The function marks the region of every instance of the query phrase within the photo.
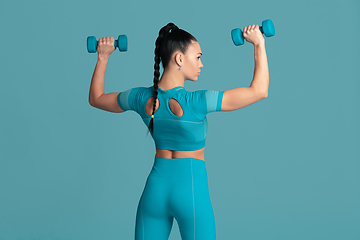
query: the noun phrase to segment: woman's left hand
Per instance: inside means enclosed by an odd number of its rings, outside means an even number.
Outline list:
[[[115,49],[114,45],[114,41],[115,41],[113,37],[102,37],[104,38],[100,38],[98,42],[98,50],[97,48],[98,53],[98,57],[101,58],[108,58]]]
[[[247,41],[251,43],[255,46],[260,44],[264,44],[265,41],[263,35],[259,29],[259,25],[249,25],[248,27],[244,27],[243,31],[243,35]]]

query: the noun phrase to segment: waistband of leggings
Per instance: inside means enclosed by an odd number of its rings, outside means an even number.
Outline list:
[[[190,175],[207,176],[205,161],[200,159],[192,158],[175,158],[171,159],[163,158],[155,158],[154,163],[152,170],[152,174],[154,175],[167,177],[192,176]]]
[[[195,158],[155,158],[155,162],[158,159],[160,161],[200,161],[205,163],[205,161],[200,159]]]

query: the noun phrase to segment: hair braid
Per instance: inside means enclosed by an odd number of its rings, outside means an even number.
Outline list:
[[[172,54],[175,50],[179,50],[184,53],[188,44],[192,41],[197,41],[195,37],[183,30],[179,29],[176,25],[172,23],[168,23],[167,25],[160,29],[158,38],[155,43],[155,52],[154,50],[155,55],[154,74],[154,83],[153,87],[154,91],[153,95],[154,99],[152,114],[149,125],[148,130],[148,134],[149,132],[153,133],[154,129],[154,115],[155,111],[158,92],[158,86],[160,74],[160,63],[161,61],[164,69],[165,69],[169,63]]]
[[[151,133],[153,133],[154,125],[154,116],[158,92],[158,86],[160,74],[160,65],[161,57],[160,50],[163,39],[167,37],[165,36],[170,33],[168,32],[173,29],[178,29],[177,26],[172,23],[169,23],[159,31],[159,35],[156,41],[155,45],[156,45],[154,53],[155,53],[155,59],[154,57],[155,62],[154,67],[154,81],[153,79],[154,85],[153,84],[154,94],[154,100],[152,113],[151,120],[150,120],[148,132],[151,131]]]
[[[156,106],[156,102],[158,93],[158,85],[160,73],[160,57],[155,52],[155,56],[154,73],[154,83],[153,87],[154,91],[154,100],[152,114],[151,119],[149,125],[149,132],[150,130],[152,134],[153,132],[154,124],[153,120]]]

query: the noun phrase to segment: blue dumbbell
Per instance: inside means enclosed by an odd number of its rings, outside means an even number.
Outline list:
[[[127,51],[128,45],[127,36],[125,35],[119,35],[118,38],[118,40],[115,40],[114,45],[115,48],[118,47],[120,52],[122,52]],[[98,42],[94,36],[89,36],[87,39],[87,49],[89,53],[96,53],[97,51]]]
[[[262,23],[262,27],[261,25],[259,29],[266,37],[271,37],[275,35],[275,28],[273,23],[269,18],[268,20],[264,20]],[[242,30],[238,28],[231,30],[231,32],[232,40],[236,46],[243,45],[244,43],[245,38],[244,38]]]

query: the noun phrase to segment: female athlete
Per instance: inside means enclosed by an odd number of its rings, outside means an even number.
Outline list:
[[[246,40],[254,45],[254,53],[255,65],[253,78],[250,86],[221,91],[206,90],[188,91],[183,87],[186,80],[197,81],[203,66],[201,60],[202,52],[199,44],[195,37],[170,22],[160,30],[155,46],[154,84],[149,87],[139,87],[120,92],[104,93],[104,81],[106,68],[110,54],[115,50],[113,37],[99,38],[98,51],[98,59],[91,82],[89,94],[89,102],[91,106],[107,111],[119,113],[129,110],[137,112],[141,117],[148,128],[155,142],[156,150],[154,164],[148,177],[141,197],[138,206],[136,218],[135,235],[135,240],[164,240],[168,239],[175,218],[179,226],[181,236],[183,240],[216,240],[216,235],[214,215],[209,195],[207,176],[204,154],[207,125],[206,115],[211,112],[224,111],[234,111],[268,97],[269,73],[264,38],[257,25],[251,25],[243,29],[243,34]],[[164,70],[160,79],[160,61]]]

